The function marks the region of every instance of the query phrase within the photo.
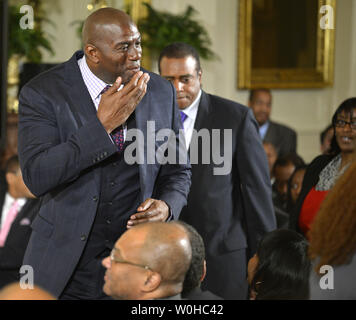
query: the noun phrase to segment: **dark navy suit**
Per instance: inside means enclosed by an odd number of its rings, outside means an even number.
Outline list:
[[[190,186],[190,165],[168,164],[164,165],[147,163],[147,143],[144,144],[144,151],[139,156],[145,160],[143,164],[127,166],[117,153],[117,149],[111,140],[97,117],[95,108],[81,75],[77,62],[84,54],[79,51],[68,61],[40,75],[27,84],[20,93],[19,124],[19,157],[24,180],[33,194],[44,197],[39,214],[32,226],[33,231],[25,256],[24,263],[34,266],[35,283],[59,297],[68,284],[75,282],[75,278],[85,279],[88,265],[93,264],[88,270],[98,270],[101,259],[125,229],[129,215],[135,211],[140,203],[150,197],[166,201],[174,218],[178,218],[181,208],[185,205]],[[157,131],[163,128],[172,129],[178,137],[178,131],[181,125],[173,86],[155,74],[151,73],[146,94],[135,110],[131,125],[141,131],[146,139],[152,138]],[[88,287],[87,298],[97,298],[98,282],[92,293]],[[155,130],[146,124],[148,120],[155,121]],[[162,145],[163,141],[156,141],[154,145],[155,150]],[[123,200],[128,201],[120,206],[117,201]],[[79,268],[81,273],[76,275],[74,271]],[[95,280],[90,277],[88,284]],[[99,272],[96,277],[103,276]]]
[[[224,129],[230,129],[232,133],[231,143],[220,137],[221,148],[215,152],[222,152],[225,146],[230,143],[232,150],[230,161],[232,170],[223,175],[214,175],[213,151],[209,155],[211,164],[203,164],[201,160],[204,150],[202,145],[198,144],[199,163],[195,163],[192,156],[192,183],[187,206],[183,208],[180,219],[195,227],[204,240],[206,250],[207,274],[202,284],[202,290],[208,290],[225,299],[247,299],[247,267],[248,259],[256,252],[259,241],[266,233],[276,228],[267,160],[258,131],[257,123],[250,109],[235,102],[202,92],[194,128],[198,132],[203,129],[209,130],[210,134],[215,129],[220,129],[221,137]]]

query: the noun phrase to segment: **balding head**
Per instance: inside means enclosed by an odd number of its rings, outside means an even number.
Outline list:
[[[156,222],[158,223],[142,224],[136,229],[132,229],[132,232],[136,234],[145,234],[139,254],[143,262],[161,274],[163,281],[179,282],[184,281],[185,275],[190,265],[191,259],[191,249],[189,237],[183,227],[179,225],[167,224],[168,223]],[[133,233],[131,236],[136,237]]]
[[[104,291],[107,294],[119,299],[154,299],[172,296],[181,293],[185,276],[189,268],[191,261],[191,248],[189,238],[183,227],[179,225],[160,222],[152,222],[135,226],[124,233],[116,243],[113,253],[115,261],[111,262],[107,258],[103,262],[104,266],[108,269],[106,273]]]
[[[122,77],[123,83],[127,83],[138,70],[139,72],[141,55],[141,36],[131,18],[124,12],[120,10],[112,8],[102,8],[92,13],[85,21],[82,32],[82,37],[87,64],[92,72],[99,78],[108,84],[112,84],[119,76]]]
[[[46,291],[38,287],[34,287],[33,289],[22,289],[19,284],[20,283],[15,282],[17,283],[10,284],[3,288],[0,292],[0,300],[56,300],[55,297]]]
[[[110,32],[110,27],[115,27],[118,23],[121,25],[129,25],[133,23],[130,17],[124,12],[120,10],[112,8],[103,8],[94,12],[88,16],[84,23],[82,33],[82,37],[83,45],[90,44],[96,44],[100,43],[101,38],[105,33]]]

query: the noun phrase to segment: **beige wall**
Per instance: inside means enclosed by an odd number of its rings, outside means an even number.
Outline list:
[[[312,160],[319,152],[319,132],[328,124],[334,111],[343,100],[351,96],[356,96],[356,0],[337,0],[336,19],[335,82],[333,88],[298,90],[274,90],[272,118],[277,121],[283,122],[296,130],[298,134],[298,152],[307,161]],[[177,13],[183,11],[189,3],[200,12],[196,16],[206,27],[212,39],[212,48],[219,56],[221,60],[210,62],[202,61],[203,73],[203,86],[206,91],[246,104],[249,91],[236,89],[238,5],[238,0],[152,0],[154,7]],[[47,0],[46,5],[49,10],[49,16],[57,25],[56,29],[49,27],[50,32],[57,38],[54,44],[56,51],[56,57],[46,56],[45,60],[49,62],[63,61],[69,58],[80,45],[79,41],[74,35],[74,27],[68,26],[73,20],[85,18],[88,13],[86,6],[89,0]],[[120,6],[123,1],[109,1],[109,3]]]

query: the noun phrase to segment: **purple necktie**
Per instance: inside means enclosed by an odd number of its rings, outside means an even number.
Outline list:
[[[111,132],[110,135],[117,147],[119,152],[120,152],[123,150],[124,142],[124,132],[123,127],[122,125],[118,127]],[[105,93],[105,92],[112,86],[108,85],[101,91],[101,94]]]
[[[181,119],[182,123],[184,123],[185,119],[186,121],[187,115],[182,111],[180,111]]]

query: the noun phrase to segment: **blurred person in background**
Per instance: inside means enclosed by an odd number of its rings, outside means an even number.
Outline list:
[[[290,218],[290,228],[307,235],[311,224],[320,207],[320,206],[327,194],[333,187],[338,178],[342,175],[354,160],[353,153],[356,148],[356,97],[344,100],[335,112],[332,118],[332,122],[334,130],[334,136],[332,140],[330,154],[325,155],[321,155],[314,159],[308,166],[304,178],[302,188],[295,207]]]
[[[331,150],[331,142],[334,135],[334,129],[332,124],[331,124],[328,126],[321,132],[320,137],[320,149],[322,154],[329,154]]]
[[[287,212],[287,200],[288,182],[293,173],[296,168],[305,164],[302,158],[296,154],[292,153],[284,156],[277,159],[274,165],[273,170],[274,182],[272,188],[272,196],[277,223],[278,228],[286,227],[288,224],[289,216]]]
[[[270,176],[271,180],[271,184],[273,184],[274,180],[273,171],[273,167],[277,159],[278,155],[276,149],[272,143],[268,142],[263,142],[263,146],[267,157],[269,168]]]
[[[289,215],[293,210],[294,206],[295,206],[302,187],[304,176],[306,171],[307,165],[304,165],[297,167],[294,171],[288,182],[287,201],[287,205],[286,210]]]
[[[309,276],[311,263],[308,257],[308,243],[303,236],[292,230],[283,230],[279,229],[266,234],[262,240],[254,257],[249,260],[248,267],[248,281],[250,288],[250,300],[277,300],[308,299],[308,294]]]
[[[323,203],[319,212],[313,223],[309,234],[310,242],[309,253],[313,263],[313,267],[310,276],[310,299],[356,299],[356,199],[356,189],[355,185],[356,177],[356,162],[354,161],[344,174],[338,181],[328,195]],[[333,277],[327,281],[329,289],[322,289],[320,285],[320,278],[327,273],[321,271],[320,267],[327,265],[333,268],[333,273],[327,275]]]
[[[276,149],[279,157],[283,156],[290,153],[296,153],[297,147],[297,136],[294,130],[282,124],[275,122],[270,119],[272,108],[272,95],[269,89],[262,88],[258,89],[250,90],[248,105],[251,108],[258,123],[260,136],[263,141],[272,143]]]
[[[22,264],[26,248],[32,231],[30,226],[38,212],[40,204],[40,200],[35,198],[33,194],[28,189],[23,180],[20,168],[18,156],[14,155],[7,160],[5,168],[5,173],[6,184],[0,193],[0,205],[1,209],[0,214],[1,221],[0,228],[0,288],[19,279],[19,270]]]

